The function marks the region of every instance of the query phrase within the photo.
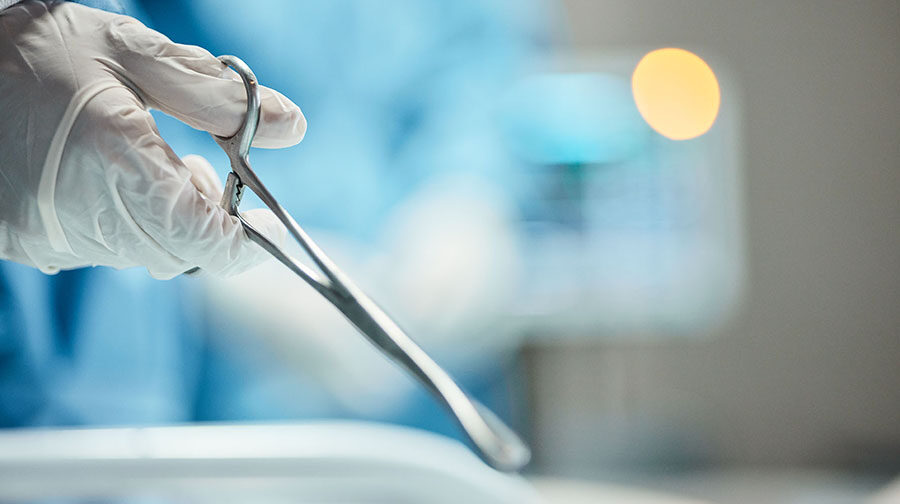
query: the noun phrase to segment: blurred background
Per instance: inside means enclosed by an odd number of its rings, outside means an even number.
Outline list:
[[[262,82],[299,103],[310,125],[304,142],[288,150],[252,152],[252,165],[283,204],[337,262],[475,395],[521,431],[535,449],[529,475],[630,485],[715,502],[858,502],[900,475],[900,4],[893,0],[753,2],[633,0],[290,1],[234,2],[124,2],[125,11],[173,39],[244,58]],[[77,269],[51,277],[5,262],[0,268],[0,426],[139,425],[218,421],[282,421],[353,418],[401,424],[460,438],[449,417],[419,387],[382,358],[327,304],[288,271],[272,262],[234,278],[154,281],[142,270]],[[179,155],[201,154],[227,174],[227,159],[207,135],[155,113],[160,131]]]

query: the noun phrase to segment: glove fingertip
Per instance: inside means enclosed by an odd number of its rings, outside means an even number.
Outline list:
[[[302,141],[307,130],[307,121],[300,108],[291,101],[279,93],[268,88],[261,88],[262,95],[261,112],[258,132],[253,143],[253,147],[270,148],[281,148],[293,146]]]

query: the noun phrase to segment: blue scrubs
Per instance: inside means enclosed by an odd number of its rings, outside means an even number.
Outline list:
[[[158,282],[139,269],[117,271],[107,268],[87,268],[45,275],[34,269],[13,263],[0,261],[0,426],[158,423],[192,419],[192,400],[197,384],[196,374],[202,341],[202,322],[194,314],[191,305],[196,303],[185,280]]]

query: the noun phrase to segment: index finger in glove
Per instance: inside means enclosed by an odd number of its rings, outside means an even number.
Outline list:
[[[239,77],[223,63],[207,51],[199,47],[174,43],[163,35],[126,16],[115,16],[108,28],[108,38],[114,58],[111,63],[148,105],[175,117],[193,127],[224,137],[232,136],[239,128],[246,112],[246,93]],[[260,86],[261,105],[259,126],[253,143],[254,147],[277,148],[291,146],[301,141],[306,131],[306,120],[298,106],[276,91]]]

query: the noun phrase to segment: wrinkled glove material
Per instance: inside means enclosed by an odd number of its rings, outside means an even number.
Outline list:
[[[159,135],[148,108],[158,109],[194,127],[223,137],[237,131],[246,109],[245,91],[239,78],[208,52],[198,47],[176,44],[132,18],[72,3],[29,0],[0,11],[0,107],[3,111],[0,133],[0,257],[36,267],[47,273],[96,264],[118,268],[143,266],[156,278],[170,278],[196,266],[221,277],[241,272],[265,259],[265,253],[247,238],[238,220],[218,206],[222,184],[209,163],[196,156],[178,157]],[[261,87],[262,107],[255,147],[278,148],[297,144],[305,134],[306,122],[299,108],[278,92]],[[247,212],[246,217],[264,233],[283,239],[284,229],[267,209]]]

